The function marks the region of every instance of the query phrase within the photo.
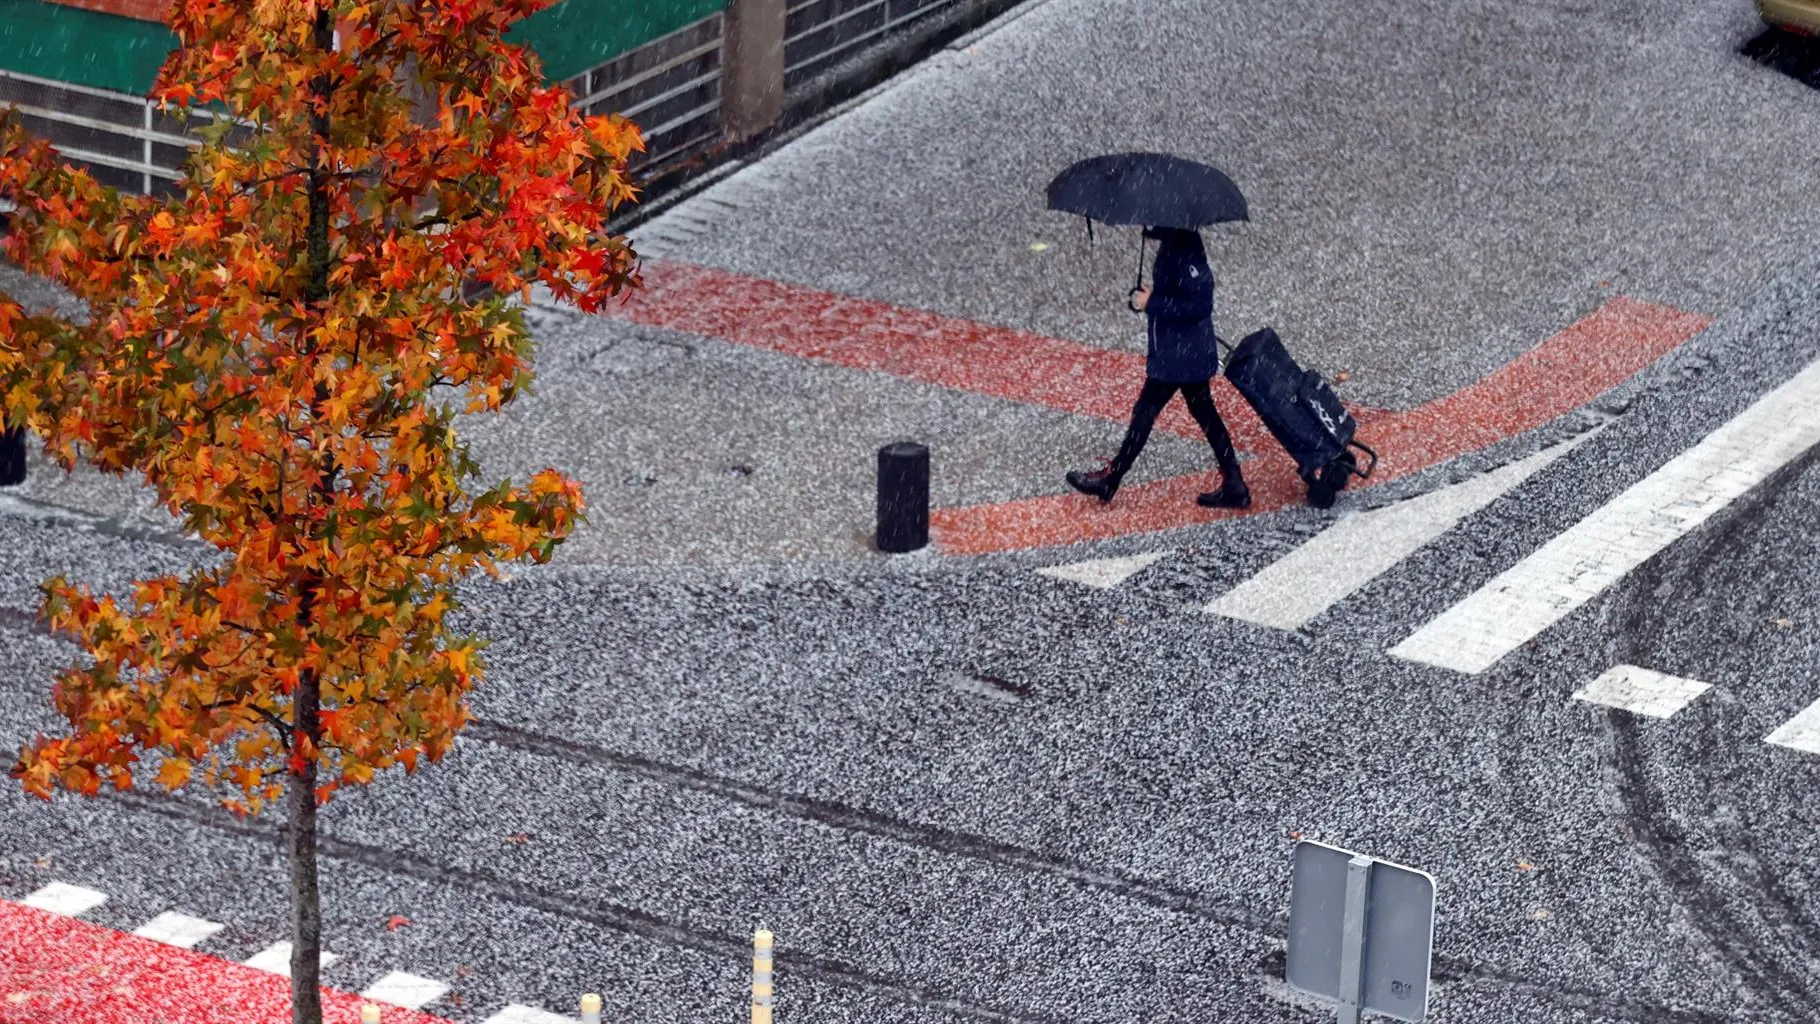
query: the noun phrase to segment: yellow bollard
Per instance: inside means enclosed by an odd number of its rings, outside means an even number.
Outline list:
[[[379,1006],[372,1004],[363,1004],[360,1013],[361,1024],[380,1024],[381,1018],[381,1011]]]
[[[762,928],[755,933],[754,943],[751,1024],[772,1024],[774,1000],[773,977],[773,933]]]
[[[593,992],[582,995],[580,1002],[581,1018],[581,1024],[601,1024],[601,997]]]

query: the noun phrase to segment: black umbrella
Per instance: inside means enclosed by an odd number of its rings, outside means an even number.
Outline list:
[[[1122,153],[1096,157],[1077,162],[1056,176],[1047,187],[1048,209],[1079,214],[1087,218],[1090,238],[1092,221],[1097,220],[1110,224],[1176,228],[1193,230],[1215,223],[1249,219],[1245,199],[1231,179],[1214,167],[1159,153]],[[1141,287],[1143,251],[1141,243],[1138,280]]]
[[[1124,153],[1091,158],[1074,164],[1056,176],[1047,188],[1048,208],[1111,224],[1196,229],[1215,223],[1249,219],[1245,199],[1230,178],[1213,167],[1164,154]]]

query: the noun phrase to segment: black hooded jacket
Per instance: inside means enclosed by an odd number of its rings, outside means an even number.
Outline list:
[[[1213,278],[1198,231],[1171,229],[1147,229],[1144,235],[1161,240],[1153,268],[1153,290],[1145,306],[1148,323],[1147,376],[1172,383],[1204,382],[1219,374],[1219,361],[1212,322]]]

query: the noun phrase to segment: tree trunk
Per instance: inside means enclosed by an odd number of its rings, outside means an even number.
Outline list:
[[[293,943],[291,963],[292,1024],[322,1024],[320,985],[321,920],[316,853],[316,758],[312,756],[293,760],[289,797],[290,892],[293,914]],[[302,673],[293,696],[292,744],[301,736],[315,737],[318,725],[319,683],[313,670]]]
[[[321,919],[316,856],[316,822],[317,741],[319,734],[320,679],[314,669],[302,672],[293,694],[290,771],[290,846],[293,923],[292,980],[292,1024],[322,1024],[320,986]],[[330,208],[325,170],[321,165],[320,141],[314,141],[308,177],[309,216],[307,246],[310,274],[304,290],[306,303],[318,307],[328,296]],[[310,87],[321,104],[311,118],[315,140],[327,139],[329,128],[326,104],[333,86],[327,75],[317,75]],[[313,28],[314,46],[326,52],[334,47],[334,26],[328,8],[318,10]],[[322,580],[311,579],[303,587],[300,613],[306,633],[312,625],[314,605]],[[333,467],[330,461],[318,489],[333,493]],[[319,383],[316,396],[318,405],[327,397]]]

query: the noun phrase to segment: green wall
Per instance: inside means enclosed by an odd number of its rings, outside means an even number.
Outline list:
[[[0,0],[0,69],[92,87],[142,95],[148,92],[169,51],[177,45],[175,35],[163,25],[35,0]],[[559,82],[723,9],[729,0],[563,0],[516,25],[507,32],[507,41],[530,47],[543,60],[547,80]]]
[[[547,79],[559,82],[724,9],[729,0],[561,0],[557,4],[522,21],[506,33],[507,41],[529,46],[544,62]]]
[[[0,0],[0,68],[59,81],[142,95],[148,92],[169,51],[176,46],[176,36],[163,25],[33,0]]]

